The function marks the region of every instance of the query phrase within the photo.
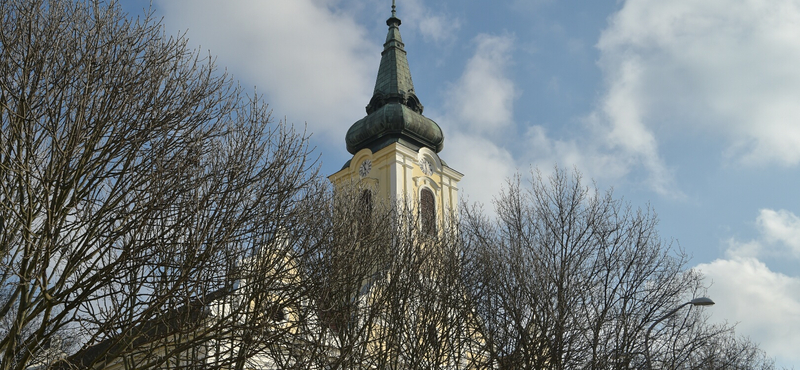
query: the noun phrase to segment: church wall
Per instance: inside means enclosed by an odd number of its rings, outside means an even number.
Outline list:
[[[444,165],[438,155],[428,148],[422,148],[417,151],[398,143],[393,143],[374,153],[368,148],[363,149],[355,154],[349,166],[328,177],[337,189],[347,186],[354,186],[360,188],[372,190],[379,199],[391,201],[408,201],[414,210],[418,204],[421,189],[426,188],[433,192],[436,202],[437,224],[457,213],[458,201],[458,183],[464,175]],[[362,177],[360,172],[365,161],[370,161],[371,165],[366,175]],[[430,170],[428,174],[423,171],[422,164],[426,159],[430,166]]]

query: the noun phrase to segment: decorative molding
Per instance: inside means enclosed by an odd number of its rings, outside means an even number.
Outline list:
[[[418,177],[413,177],[414,185],[419,189],[426,186],[430,188],[434,191],[434,194],[439,194],[442,188],[440,185],[431,178],[427,176],[416,176]]]
[[[379,188],[378,189],[379,181],[377,178],[371,177],[365,177],[360,180],[359,184],[359,188],[362,189],[368,189],[374,192],[378,192]]]

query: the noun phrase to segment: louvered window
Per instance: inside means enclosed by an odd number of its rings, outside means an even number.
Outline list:
[[[371,233],[371,217],[373,205],[372,204],[372,192],[369,190],[362,190],[359,201],[359,207],[360,215],[358,215],[360,231],[362,235],[366,235]]]
[[[428,189],[422,189],[420,197],[420,213],[422,232],[428,235],[434,235],[436,232],[436,218],[435,199],[433,193]]]

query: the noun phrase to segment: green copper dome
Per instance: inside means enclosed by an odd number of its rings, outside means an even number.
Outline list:
[[[423,107],[415,93],[405,50],[399,30],[400,20],[395,15],[394,5],[391,18],[387,20],[389,31],[386,39],[373,95],[366,108],[367,116],[353,124],[346,134],[347,150],[353,154],[364,148],[369,148],[374,152],[394,142],[398,142],[415,149],[426,147],[439,153],[443,148],[444,138],[441,128],[432,120],[422,115]]]

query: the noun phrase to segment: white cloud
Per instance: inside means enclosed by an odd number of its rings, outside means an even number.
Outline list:
[[[788,210],[781,210],[761,209],[755,223],[761,235],[757,240],[741,241],[734,239],[728,241],[729,247],[725,255],[732,258],[777,258],[785,260],[790,259],[800,259],[800,218]]]
[[[759,255],[762,254],[763,246],[760,241],[754,240],[743,242],[739,241],[734,238],[727,240],[728,247],[725,252],[726,258],[758,258]]]
[[[762,209],[757,220],[757,224],[766,241],[772,244],[777,244],[783,246],[791,251],[796,258],[800,258],[800,218],[791,212],[784,210],[775,211],[768,209]]]
[[[447,137],[447,144],[448,152],[459,154],[452,157],[444,156],[451,167],[457,169],[470,169],[459,185],[462,194],[462,198],[467,200],[471,203],[481,203],[485,205],[487,210],[491,209],[492,199],[498,195],[506,180],[516,173],[518,169],[513,157],[509,151],[484,138],[477,135],[471,135],[460,132],[456,132]]]
[[[417,28],[425,40],[439,44],[451,42],[456,39],[456,32],[461,28],[461,21],[455,16],[443,13],[436,13],[432,10],[424,6],[421,0],[411,0],[407,1],[403,1],[398,11],[403,14],[397,16],[404,20],[404,24],[408,24]]]
[[[517,94],[515,84],[507,77],[513,42],[513,36],[509,35],[498,36],[482,34],[474,38],[475,52],[468,62],[461,77],[447,90],[450,95],[446,96],[446,111],[445,116],[436,120],[445,124],[446,140],[446,151],[442,154],[446,161],[455,169],[469,170],[469,174],[462,179],[461,187],[471,202],[480,202],[488,206],[494,196],[498,194],[506,179],[515,173],[518,167],[504,141],[508,137],[500,135],[500,131],[511,128],[513,121],[513,105]],[[448,157],[447,153],[458,153],[457,157]]]
[[[451,95],[447,97],[446,107],[451,121],[458,122],[457,129],[466,129],[472,134],[497,137],[503,128],[507,128],[513,124],[513,106],[517,93],[514,83],[507,75],[513,43],[513,37],[509,35],[498,36],[482,34],[476,37],[474,41],[477,46],[475,53],[469,60],[461,77],[454,85],[449,88]]]
[[[602,180],[621,177],[626,169],[612,156],[600,152],[589,144],[583,145],[579,143],[579,138],[568,140],[561,140],[549,137],[545,127],[534,125],[529,127],[525,137],[527,148],[524,158],[533,166],[537,168],[546,175],[550,175],[555,166],[568,169],[575,167],[586,177],[596,180]]]
[[[382,35],[370,35],[348,14],[337,11],[324,1],[313,0],[271,1],[246,0],[231,2],[221,2],[210,0],[161,0],[157,3],[170,27],[188,30],[188,36],[192,43],[199,43],[215,55],[219,55],[220,64],[237,71],[236,77],[245,86],[256,86],[279,115],[287,115],[290,122],[300,123],[307,121],[313,133],[343,138],[348,127],[358,119],[370,97],[380,55]]]
[[[797,331],[800,326],[800,278],[773,272],[763,263],[754,258],[736,258],[726,260],[717,260],[707,264],[701,264],[696,267],[715,283],[708,289],[708,294],[717,304],[708,308],[711,312],[713,320],[737,323],[737,333],[747,335],[757,342],[770,355],[794,362],[800,361],[800,354],[797,350],[800,346],[800,336]]]
[[[610,18],[610,23],[597,44],[601,54],[599,64],[607,78],[608,87],[599,109],[607,120],[608,142],[613,147],[622,147],[639,157],[642,165],[651,171],[656,182],[669,180],[670,175],[659,156],[658,147],[653,132],[706,135],[722,138],[728,143],[727,154],[736,161],[749,164],[775,163],[781,165],[800,165],[800,85],[800,37],[800,0],[745,0],[733,2],[722,0],[693,1],[627,0],[619,12]]]
[[[755,223],[761,235],[756,239],[747,241],[729,240],[725,259],[719,259],[707,264],[701,264],[696,267],[714,282],[707,294],[718,303],[713,307],[712,319],[720,321],[738,322],[737,332],[752,337],[770,355],[794,362],[800,361],[800,353],[796,352],[800,345],[800,336],[796,330],[800,325],[800,275],[793,276],[775,272],[759,259],[763,257],[778,258],[785,262],[800,261],[800,218],[791,212],[784,210],[761,209]]]
[[[469,169],[469,175],[464,178],[463,185],[471,200],[489,204],[492,196],[498,194],[505,178],[520,170],[525,176],[532,165],[547,174],[557,165],[563,168],[576,167],[588,177],[598,180],[616,180],[628,174],[635,161],[646,163],[651,169],[651,181],[654,188],[667,195],[680,196],[672,184],[672,175],[657,155],[655,140],[651,134],[636,124],[636,111],[624,101],[609,101],[608,106],[621,114],[633,115],[626,121],[630,127],[618,127],[610,132],[600,125],[596,115],[583,121],[583,135],[566,140],[550,137],[542,125],[529,125],[524,132],[518,133],[514,115],[514,104],[520,94],[509,74],[515,39],[512,35],[492,35],[482,34],[473,39],[476,47],[461,76],[448,90],[450,95],[446,97],[446,115],[438,121],[446,124],[448,153],[461,153],[458,157],[449,161],[456,168]],[[596,137],[603,137],[607,139],[598,143]]]
[[[650,163],[650,173],[644,181],[653,189],[659,193],[669,197],[678,198],[685,197],[674,184],[674,179],[672,173],[661,161],[657,155],[646,156],[647,153],[638,153],[629,149],[633,144],[610,146],[610,140],[597,140],[597,138],[606,138],[611,135],[601,125],[596,115],[591,115],[582,122],[582,135],[575,135],[568,139],[551,138],[544,127],[537,125],[533,125],[529,127],[524,137],[527,148],[521,157],[533,165],[546,172],[556,164],[563,168],[576,168],[588,178],[607,183],[617,183],[623,178],[631,174],[633,168],[642,163]]]

